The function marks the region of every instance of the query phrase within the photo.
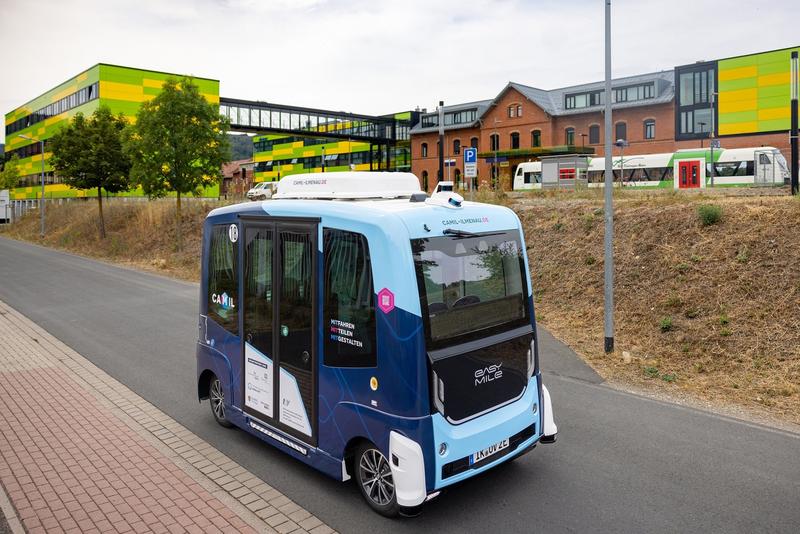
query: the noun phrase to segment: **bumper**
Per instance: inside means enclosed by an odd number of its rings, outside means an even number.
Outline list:
[[[452,425],[438,413],[431,416],[435,449],[424,455],[419,443],[394,431],[390,432],[389,459],[396,490],[398,505],[411,508],[423,503],[430,494],[437,492],[442,488],[478,474],[528,451],[539,441],[546,443],[555,441],[557,431],[549,391],[542,385],[540,402],[537,381],[540,377],[533,377],[521,399],[492,412],[460,425]],[[470,462],[471,455],[495,444],[507,438],[510,445],[498,454],[475,463]],[[425,461],[432,461],[435,473],[434,486],[426,488]],[[439,448],[442,443],[446,444],[445,454],[439,454]],[[535,402],[538,410],[532,410]],[[452,468],[457,463],[460,469]]]
[[[437,490],[478,474],[522,453],[538,441],[541,436],[543,410],[538,409],[539,399],[538,377],[533,377],[521,398],[510,404],[473,420],[457,425],[450,424],[439,414],[433,414],[432,419],[435,452],[431,455],[434,459],[435,485],[431,490]],[[505,439],[509,440],[508,447],[499,453],[483,460],[473,463],[470,456]],[[438,454],[441,443],[447,444],[445,454]],[[537,404],[537,412],[533,411],[533,403]]]

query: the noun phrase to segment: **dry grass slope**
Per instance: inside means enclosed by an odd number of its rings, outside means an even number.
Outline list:
[[[3,236],[26,240],[84,255],[110,261],[117,262],[187,280],[199,280],[202,224],[208,212],[221,204],[215,201],[195,200],[183,203],[182,233],[184,242],[182,251],[176,250],[175,223],[175,199],[166,199],[153,201],[124,201],[115,200],[105,203],[104,212],[108,237],[104,240],[99,240],[97,226],[97,204],[92,201],[79,201],[46,207],[47,230],[44,242],[39,237],[39,225],[38,212],[31,212],[17,223],[4,228]]]
[[[761,407],[798,424],[800,418],[800,201],[785,197],[730,197],[668,196],[617,195],[615,214],[615,279],[616,358],[607,358],[602,353],[603,325],[603,208],[599,198],[572,199],[522,198],[514,205],[524,221],[540,321],[589,359],[606,377],[656,388],[678,388],[709,400]],[[723,217],[717,224],[702,226],[697,207],[708,202],[722,207]],[[622,352],[628,352],[630,364],[623,361]]]

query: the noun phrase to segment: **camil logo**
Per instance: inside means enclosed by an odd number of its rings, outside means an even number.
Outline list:
[[[217,293],[212,293],[211,298],[212,302],[219,305],[224,309],[228,310],[236,308],[232,297],[229,297],[226,292],[221,295],[215,294]]]

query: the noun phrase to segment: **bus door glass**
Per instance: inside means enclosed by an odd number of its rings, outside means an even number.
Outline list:
[[[245,411],[310,444],[315,444],[316,384],[314,338],[314,324],[316,224],[274,222],[245,224],[244,277],[244,333],[243,346],[244,368],[242,384]]]

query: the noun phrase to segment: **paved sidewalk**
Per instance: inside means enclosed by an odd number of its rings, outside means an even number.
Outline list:
[[[0,508],[12,532],[150,532],[265,532],[326,534],[333,531],[321,521],[209,445],[0,300]]]

